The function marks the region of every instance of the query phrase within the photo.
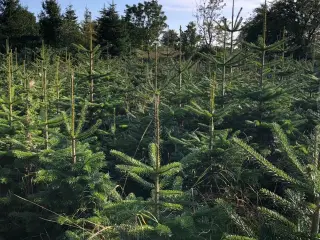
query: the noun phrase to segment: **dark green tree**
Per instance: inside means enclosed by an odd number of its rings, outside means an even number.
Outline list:
[[[177,32],[175,30],[171,29],[167,30],[169,31],[164,32],[163,36],[162,37],[161,41],[164,46],[172,47],[174,47],[172,48],[177,47],[179,41],[179,37]]]
[[[272,43],[282,38],[283,32],[285,28],[288,47],[291,47],[294,52],[294,56],[298,58],[307,56],[311,57],[309,45],[313,43],[320,26],[320,19],[317,17],[320,13],[320,3],[316,0],[306,1],[308,0],[281,0],[272,3],[267,12],[268,32],[268,37],[267,44]],[[251,42],[255,42],[258,40],[258,36],[262,34],[263,18],[264,20],[263,10],[263,6],[255,9],[255,16],[248,21],[247,24],[242,33],[246,41]]]
[[[201,37],[197,32],[197,28],[195,23],[194,22],[190,22],[187,26],[187,28],[183,33],[182,31],[181,38],[182,50],[185,54],[190,55],[197,47],[197,46],[201,39]]]
[[[46,44],[48,44],[52,46],[59,46],[60,31],[63,21],[61,10],[60,6],[56,0],[45,0],[42,4],[42,8],[43,8],[40,14],[39,15],[40,33]]]
[[[119,55],[126,51],[127,43],[126,45],[127,40],[126,36],[127,36],[125,29],[124,22],[120,17],[116,9],[116,4],[110,4],[108,8],[104,7],[101,11],[101,15],[97,21],[98,26],[97,27],[97,39],[102,46],[107,48],[109,54],[114,55]]]
[[[3,44],[8,37],[12,46],[16,47],[20,47],[22,42],[24,42],[27,40],[34,40],[38,34],[38,27],[36,21],[36,17],[30,12],[26,8],[22,7],[19,0],[0,0],[0,37]]]
[[[125,12],[125,21],[128,23],[128,27],[131,38],[131,44],[133,47],[142,48],[150,53],[150,49],[153,42],[158,39],[159,36],[166,26],[166,22],[167,18],[165,14],[162,10],[162,6],[155,0],[146,1],[137,5],[135,4],[132,6],[127,5]]]
[[[59,31],[60,31],[60,42],[61,46],[65,47],[69,47],[74,43],[79,43],[81,39],[81,34],[80,27],[77,21],[79,19],[78,18],[72,5],[69,5],[66,9],[64,14],[63,15],[62,20],[62,24]]]

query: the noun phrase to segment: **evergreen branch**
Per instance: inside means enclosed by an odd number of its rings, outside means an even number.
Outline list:
[[[42,126],[46,124],[50,126],[50,127],[54,127],[58,126],[62,123],[64,119],[63,116],[58,116],[58,117],[48,120],[47,123],[42,123]]]
[[[222,239],[225,240],[258,240],[257,238],[245,237],[246,236],[231,235],[227,235]]]
[[[20,159],[24,159],[33,157],[37,155],[38,154],[36,154],[32,152],[27,152],[16,150],[13,151],[14,156],[15,156]]]
[[[281,223],[285,225],[285,226],[290,228],[290,231],[295,231],[297,228],[295,224],[290,221],[285,217],[277,212],[274,211],[266,208],[264,207],[258,207],[259,212],[266,218],[268,218],[270,220],[276,221]]]
[[[179,168],[175,167],[168,169],[165,173],[165,177],[170,177],[174,176],[181,171],[181,170],[180,166]],[[160,174],[163,175],[164,175],[164,174]]]
[[[267,46],[265,49],[267,51],[279,50],[279,46],[280,47],[284,46],[282,45],[287,41],[283,39],[284,40],[280,40],[272,44]]]
[[[265,197],[272,200],[274,204],[282,208],[289,209],[293,206],[292,205],[289,201],[274,193],[268,190],[263,188],[262,190],[261,188],[259,192]]]
[[[78,140],[82,140],[87,138],[93,135],[98,129],[102,123],[102,121],[100,120],[98,120],[95,125],[91,126],[88,130],[84,132],[79,134],[80,135],[76,135],[76,139]]]
[[[146,205],[152,205],[152,202],[136,200],[122,200],[124,201],[114,202],[110,202],[105,205],[104,205],[103,209],[108,211],[112,210],[116,212],[120,211],[124,209],[132,209],[137,206],[141,204]]]
[[[305,176],[305,173],[303,168],[295,154],[294,154],[292,149],[288,142],[288,140],[286,136],[282,130],[279,124],[275,123],[272,124],[272,129],[278,144],[280,144],[281,148],[284,150],[292,164],[293,164],[296,170],[298,170],[301,175]]]
[[[73,43],[72,45],[77,48],[77,49],[85,52],[89,52],[90,51],[83,46],[84,45],[79,44],[75,44]]]
[[[232,209],[230,205],[222,199],[216,199],[215,201],[217,205],[223,209],[228,215],[235,225],[244,233],[250,237],[254,237],[255,235],[253,231],[252,230],[235,211],[236,210]]]
[[[71,134],[71,128],[69,120],[67,116],[66,112],[62,112],[62,114],[64,122],[66,128],[68,133]]]
[[[138,183],[139,183],[143,186],[147,188],[153,189],[154,188],[154,184],[151,183],[147,181],[142,178],[137,174],[132,172],[126,172],[129,176],[130,177],[135,181]]]
[[[162,201],[161,205],[167,209],[179,211],[183,210],[183,206],[180,204],[171,203],[165,202],[163,203]]]
[[[177,173],[181,171],[182,166],[180,162],[175,162],[171,163],[161,167],[159,170],[159,174],[161,174],[161,175],[166,173],[171,170],[175,170]]]
[[[140,167],[124,165],[116,165],[116,168],[124,172],[131,172],[135,173],[140,176],[141,175],[149,176],[153,174],[154,172],[154,170],[152,168],[148,166],[147,168],[145,167]]]
[[[111,150],[110,153],[112,155],[119,158],[121,160],[125,163],[131,165],[139,167],[148,168],[149,166],[129,156],[119,151],[113,150]]]
[[[76,136],[80,135],[82,129],[85,123],[85,119],[88,107],[88,105],[87,100],[84,104],[84,105],[81,110],[80,117],[78,121],[78,125],[76,130],[75,133]]]
[[[264,50],[260,48],[262,47],[255,45],[257,44],[247,42],[245,41],[241,42],[247,47],[252,49],[255,50],[259,51],[263,51]]]
[[[162,197],[167,196],[179,196],[183,195],[183,192],[178,190],[160,190],[160,193]]]
[[[179,144],[183,146],[193,146],[193,144],[188,142],[184,140],[182,140],[173,136],[169,133],[168,132],[168,136],[171,141],[176,144]]]
[[[208,111],[204,110],[200,110],[189,105],[186,105],[185,108],[187,111],[190,111],[200,116],[210,117],[212,116]]]
[[[233,141],[248,153],[258,161],[265,169],[266,170],[282,180],[299,185],[305,185],[291,177],[282,170],[276,167],[267,160],[261,155],[258,153],[251,147],[245,143],[241,140],[237,138],[233,138]]]

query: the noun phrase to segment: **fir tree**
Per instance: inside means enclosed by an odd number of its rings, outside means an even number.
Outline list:
[[[39,15],[39,18],[40,32],[46,44],[48,44],[52,46],[59,46],[60,33],[60,29],[62,24],[62,18],[60,5],[58,4],[56,0],[46,0],[42,2],[42,7],[43,9]]]
[[[65,47],[70,48],[73,43],[78,44],[76,43],[80,43],[81,37],[80,26],[79,26],[77,21],[78,19],[76,15],[75,11],[72,7],[72,5],[71,5],[66,8],[65,12],[62,17],[62,22],[59,32],[60,30],[60,35],[59,37],[61,46]]]
[[[118,56],[125,53],[127,50],[127,46],[126,31],[124,27],[124,22],[120,18],[116,10],[116,4],[111,4],[108,8],[104,7],[100,12],[101,16],[97,19],[97,39],[101,44],[101,45],[107,49],[107,53],[113,56]]]
[[[194,22],[190,22],[187,26],[187,29],[183,32],[182,33],[180,37],[182,39],[180,39],[182,46],[182,51],[187,55],[185,56],[189,56],[196,50],[197,46],[201,39],[200,35],[197,32],[196,24]]]

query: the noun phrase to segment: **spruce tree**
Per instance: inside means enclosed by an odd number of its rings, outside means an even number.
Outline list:
[[[116,10],[116,4],[113,3],[108,6],[108,8],[104,7],[100,12],[101,16],[97,19],[97,39],[101,45],[107,49],[107,53],[113,56],[118,56],[122,54],[125,54],[128,49],[127,44],[127,39],[126,30],[124,24]]]
[[[62,23],[60,29],[60,34],[59,39],[60,43],[59,44],[64,47],[69,48],[71,47],[73,43],[76,44],[80,43],[81,37],[80,27],[78,23],[78,19],[72,5],[71,5],[66,8],[65,12],[62,17]]]
[[[60,6],[56,0],[46,0],[42,2],[42,8],[43,8],[39,16],[40,33],[46,44],[48,44],[55,47],[59,46],[60,33],[60,29],[62,25],[62,17],[61,10]]]
[[[187,26],[187,29],[181,34],[180,39],[182,46],[182,50],[187,57],[190,57],[195,51],[199,42],[200,42],[201,38],[199,34],[198,35],[196,25],[194,22],[190,22]]]
[[[92,36],[94,42],[96,42],[96,24],[93,20],[92,18],[92,14],[87,7],[85,10],[84,17],[84,19],[81,24],[82,42],[81,44],[86,48],[88,48],[90,47],[91,37]]]

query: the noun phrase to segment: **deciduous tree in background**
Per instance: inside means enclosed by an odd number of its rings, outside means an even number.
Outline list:
[[[165,28],[167,26],[166,23],[167,18],[165,14],[162,10],[162,6],[155,0],[149,1],[144,1],[144,3],[138,3],[138,5],[135,4],[131,6],[127,5],[127,9],[125,11],[125,19],[128,24],[129,31],[131,40],[131,46],[144,49],[150,52],[150,49],[153,42],[158,39],[161,33]]]
[[[218,21],[220,17],[221,11],[225,5],[223,0],[201,0],[197,3],[197,7],[195,16],[197,20],[197,23],[202,40],[203,47],[206,49],[211,49],[216,39],[217,34],[216,30],[217,22]]]
[[[26,8],[22,7],[19,0],[0,0],[0,41],[4,44],[7,38],[9,38],[12,46],[15,47],[20,47],[25,46],[33,40],[38,36],[38,27],[36,21],[36,17],[30,12]]]
[[[284,27],[286,31],[287,46],[292,48],[295,57],[299,58],[309,56],[310,58],[310,48],[308,48],[315,38],[319,30],[320,24],[319,13],[320,15],[320,2],[317,0],[282,0],[271,3],[267,13],[268,29],[268,44],[272,43],[282,38]],[[242,33],[246,41],[251,42],[257,42],[259,34],[262,35],[263,13],[263,5],[255,10],[255,15],[248,22]]]
[[[178,34],[175,30],[171,29],[167,30],[169,31],[164,32],[163,36],[162,37],[161,41],[164,46],[173,47],[173,48],[177,47],[178,41],[179,43],[179,38]]]

